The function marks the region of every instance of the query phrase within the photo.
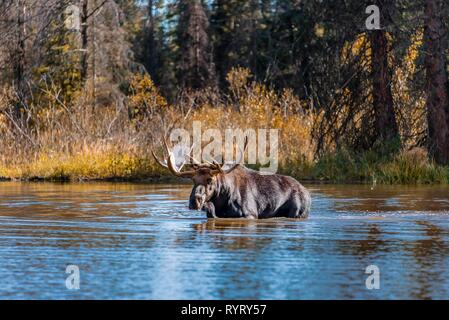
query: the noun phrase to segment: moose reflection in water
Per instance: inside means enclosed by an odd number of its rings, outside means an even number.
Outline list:
[[[195,210],[205,210],[208,218],[246,218],[250,219],[279,217],[296,218],[307,218],[311,207],[311,196],[307,189],[292,177],[275,174],[269,175],[263,175],[240,164],[247,145],[246,139],[244,149],[240,154],[240,159],[227,169],[216,162],[210,163],[200,163],[187,154],[183,156],[184,160],[178,168],[174,154],[164,139],[165,148],[168,155],[164,162],[158,159],[153,151],[152,153],[156,161],[162,166],[168,169],[175,176],[179,177],[192,178],[194,185],[189,200],[189,208]],[[193,170],[181,172],[188,156],[194,160]]]

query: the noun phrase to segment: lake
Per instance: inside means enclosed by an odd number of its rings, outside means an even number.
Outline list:
[[[313,195],[311,218],[305,220],[276,219],[253,221],[234,219],[207,219],[205,213],[188,210],[187,203],[190,185],[107,183],[66,184],[1,182],[0,190],[0,298],[5,299],[431,299],[449,299],[449,212],[449,187],[423,186],[315,185],[307,185]],[[379,289],[368,290],[366,268],[371,265],[378,268]],[[66,279],[72,276],[66,266],[75,266],[79,272],[79,289],[67,287]]]

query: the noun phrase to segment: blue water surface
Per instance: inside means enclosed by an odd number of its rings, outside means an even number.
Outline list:
[[[302,221],[279,219],[252,221],[233,219],[207,219],[204,213],[187,210],[187,200],[190,190],[189,185],[168,185],[93,183],[75,184],[26,183],[2,182],[0,188],[0,298],[5,299],[430,299],[449,299],[449,278],[445,275],[449,267],[449,187],[422,186],[308,185],[313,195],[313,208],[309,219]],[[380,289],[367,290],[365,270],[370,265],[376,266],[380,273]],[[66,268],[70,265],[78,266],[80,274],[80,289],[68,289]]]

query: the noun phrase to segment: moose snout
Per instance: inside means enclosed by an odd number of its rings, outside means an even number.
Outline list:
[[[195,197],[195,209],[197,210],[201,210],[204,204],[204,196],[200,195],[199,195]]]
[[[192,197],[191,198],[189,202],[189,209],[194,210],[201,210],[205,202],[205,197],[202,195],[196,195]]]
[[[206,198],[205,187],[201,185],[195,187],[194,188],[191,193],[189,201],[189,209],[194,210],[201,210],[206,202]]]

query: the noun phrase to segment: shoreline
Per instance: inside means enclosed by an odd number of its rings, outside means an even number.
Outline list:
[[[143,178],[112,177],[100,178],[79,179],[63,178],[58,179],[56,178],[35,177],[27,178],[18,178],[0,177],[0,183],[5,182],[30,183],[58,183],[62,184],[67,183],[124,183],[147,184],[190,184],[190,179],[182,178],[176,178],[169,175],[156,175]],[[373,181],[359,180],[341,180],[323,179],[303,178],[293,177],[303,184],[321,185],[330,184],[363,185],[372,185]],[[424,182],[404,183],[377,183],[376,181],[375,185],[395,186],[408,185],[439,186],[449,186],[449,184],[440,182],[422,183]]]
[[[284,160],[279,166],[277,172],[278,174],[290,176],[302,183],[317,184],[352,184],[375,185],[449,185],[449,166],[439,165],[430,160],[423,151],[409,151],[400,153],[387,159],[379,157],[372,159],[367,156],[337,153],[326,156],[315,162],[310,162],[299,159]],[[0,181],[76,183],[83,182],[120,182],[143,183],[190,183],[190,179],[183,179],[172,176],[168,171],[161,168],[150,157],[119,153],[95,153],[89,154],[69,155],[65,157],[52,157],[44,155],[37,159],[28,163],[0,165]],[[245,165],[249,168],[256,170],[260,167],[253,165]]]

